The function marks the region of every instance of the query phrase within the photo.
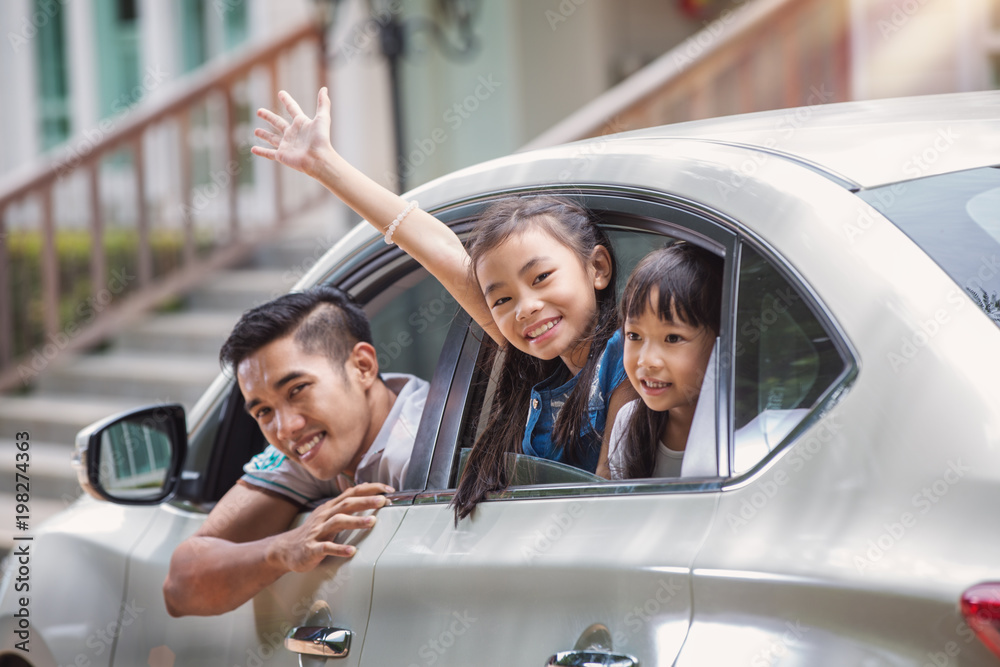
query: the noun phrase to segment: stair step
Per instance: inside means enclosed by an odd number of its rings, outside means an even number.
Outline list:
[[[129,351],[154,352],[158,354],[168,353],[184,353],[207,356],[217,356],[221,346],[242,313],[234,310],[213,312],[199,311],[190,311],[157,315],[145,320],[122,332],[116,341],[116,350]]]
[[[187,301],[190,308],[195,309],[235,311],[241,312],[270,300],[287,292],[298,279],[297,272],[277,269],[259,270],[240,270],[222,271],[212,276],[210,282],[200,289],[190,294]]]
[[[19,432],[29,432],[31,442],[46,442],[64,444],[70,448],[74,445],[76,433],[84,427],[98,420],[126,410],[147,405],[151,402],[140,399],[82,398],[77,396],[55,395],[43,396],[33,395],[25,397],[3,397],[0,401],[0,432],[13,435]]]
[[[68,503],[75,499],[82,491],[77,480],[76,470],[71,463],[73,446],[63,443],[52,443],[36,441],[33,435],[29,442],[27,466],[27,475],[29,482],[29,490],[32,501],[39,498],[58,499]],[[17,490],[16,484],[19,478],[15,476],[18,462],[16,458],[17,450],[13,439],[5,441],[0,449],[0,494],[14,494]]]
[[[334,197],[329,197],[323,204],[297,218],[294,225],[287,228],[277,242],[263,245],[256,250],[253,256],[253,264],[261,268],[279,269],[294,276],[297,281],[327,250],[338,242],[360,219],[355,213]]]
[[[39,393],[78,394],[140,399],[148,403],[157,402],[163,403],[180,402],[190,408],[220,371],[217,357],[205,355],[157,355],[123,352],[111,352],[106,354],[81,356],[41,375],[37,384]]]

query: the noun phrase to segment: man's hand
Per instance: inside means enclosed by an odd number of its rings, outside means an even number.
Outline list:
[[[163,590],[167,610],[172,616],[221,614],[241,606],[288,571],[304,572],[314,568],[328,555],[350,557],[355,553],[355,547],[337,544],[332,541],[340,531],[372,527],[375,517],[358,517],[351,513],[383,507],[389,501],[381,494],[394,491],[391,487],[381,484],[360,484],[314,510],[303,524],[292,530],[288,530],[300,510],[292,503],[238,483],[217,503],[201,528],[174,551]]]
[[[270,124],[274,131],[258,128],[254,132],[255,136],[267,142],[272,148],[253,146],[250,151],[255,155],[269,159],[314,177],[318,175],[320,167],[336,155],[330,141],[331,117],[330,113],[331,105],[326,86],[319,90],[316,115],[310,119],[287,91],[279,91],[279,98],[292,117],[291,122],[267,109],[259,109],[257,115]]]
[[[304,572],[314,569],[326,556],[351,557],[357,549],[352,546],[338,544],[333,541],[338,533],[345,530],[368,529],[375,524],[376,516],[354,516],[360,512],[379,509],[390,501],[382,494],[393,492],[392,488],[384,484],[366,483],[351,488],[315,509],[301,526],[280,535],[273,541],[269,559],[276,559],[289,571]]]

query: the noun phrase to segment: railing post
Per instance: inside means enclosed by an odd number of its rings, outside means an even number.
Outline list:
[[[276,222],[280,225],[284,220],[284,204],[283,175],[284,169],[274,167],[273,171],[274,177],[274,196],[275,218]],[[268,62],[268,67],[273,98],[272,105],[276,113],[281,113],[281,103],[278,97],[279,86],[278,65],[279,55],[277,55]]]
[[[103,237],[104,225],[100,195],[99,181],[100,175],[100,159],[95,159],[88,168],[88,178],[90,194],[91,258],[91,291],[95,301],[99,298],[107,275],[106,256]]]
[[[189,266],[193,264],[196,258],[196,247],[194,229],[192,190],[192,157],[190,141],[190,108],[186,108],[178,114],[180,187],[180,193],[184,242],[184,263]]]
[[[801,75],[802,69],[800,59],[800,53],[797,34],[795,29],[799,15],[797,10],[793,9],[780,20],[777,27],[777,37],[781,40],[783,93],[783,105],[787,108],[796,107],[800,102],[802,86]]]
[[[152,280],[153,271],[149,229],[149,218],[145,198],[145,180],[144,147],[143,143],[144,133],[140,132],[132,142],[135,176],[135,190],[137,210],[138,266],[138,277],[140,286],[148,286]]]
[[[231,83],[227,83],[223,89],[225,104],[225,133],[227,162],[225,168],[228,183],[227,188],[230,241],[235,242],[238,238],[239,225],[237,196],[238,192],[238,169],[233,168],[233,164],[238,165],[238,157],[236,143],[234,139],[236,125],[235,108],[233,101]]]
[[[7,207],[4,203],[0,208],[0,368],[6,367],[13,358],[13,341],[12,300],[10,273],[9,237],[7,231],[5,216]]]
[[[42,227],[43,239],[41,263],[44,328],[47,335],[53,335],[57,333],[60,327],[59,306],[59,272],[53,213],[52,196],[53,192],[51,182],[40,189],[42,216]]]
[[[850,8],[848,0],[837,0],[834,4],[834,10],[836,14],[835,24],[840,28],[839,34],[833,43],[832,74],[833,97],[830,101],[852,101],[852,95],[850,75],[851,68],[850,21]]]

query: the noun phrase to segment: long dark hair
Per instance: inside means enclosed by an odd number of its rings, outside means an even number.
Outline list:
[[[273,341],[293,333],[301,350],[313,354],[324,353],[335,367],[339,368],[347,359],[356,343],[361,342],[374,344],[369,321],[364,312],[348,294],[337,288],[326,285],[318,285],[304,291],[285,294],[244,312],[220,350],[220,365],[233,369],[233,374],[242,361]]]
[[[615,277],[617,272],[614,254],[608,237],[582,207],[566,199],[547,196],[507,198],[489,207],[478,221],[469,250],[474,283],[479,284],[474,272],[479,261],[489,252],[516,234],[522,233],[533,226],[542,229],[574,252],[585,263],[598,245],[607,248],[611,262],[611,279],[606,287],[596,292],[597,309],[590,339],[589,358],[579,373],[577,381],[556,419],[553,430],[554,442],[563,449],[565,462],[579,466],[586,458],[586,449],[593,436],[588,414],[589,392],[599,360],[608,341],[618,328]],[[486,363],[491,371],[501,354],[500,368],[494,372],[495,388],[494,398],[486,424],[472,449],[453,501],[457,519],[466,517],[489,493],[506,489],[510,482],[508,453],[520,454],[532,387],[565,367],[560,359],[544,360],[528,355],[509,343],[500,348],[490,339],[483,343],[489,346]]]
[[[649,307],[664,321],[673,323],[675,315],[688,325],[707,328],[717,336],[720,328],[723,259],[707,250],[686,242],[680,242],[652,252],[642,259],[630,275],[623,293],[621,305],[621,321],[640,317]],[[654,474],[658,442],[669,417],[669,411],[658,412],[650,409],[640,399],[628,424],[623,445],[621,470],[616,471],[624,478],[637,478],[650,477]],[[658,292],[656,303],[652,299],[654,290]]]

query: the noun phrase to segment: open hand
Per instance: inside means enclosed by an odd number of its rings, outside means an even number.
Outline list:
[[[338,533],[345,530],[368,529],[375,525],[375,516],[355,516],[355,513],[381,508],[389,502],[383,494],[394,491],[388,485],[373,483],[364,483],[351,488],[316,508],[301,526],[283,535],[281,541],[281,558],[290,570],[304,572],[312,570],[328,556],[351,557],[357,550],[352,546],[332,542]]]
[[[254,132],[255,136],[270,144],[271,148],[263,146],[253,146],[250,151],[255,155],[269,159],[312,176],[317,176],[318,167],[326,156],[333,153],[330,137],[331,116],[330,115],[331,103],[326,86],[322,87],[318,94],[316,116],[310,119],[287,91],[279,91],[279,98],[293,119],[289,122],[281,116],[269,110],[261,108],[257,112],[258,116],[269,123],[274,131],[258,128]]]

